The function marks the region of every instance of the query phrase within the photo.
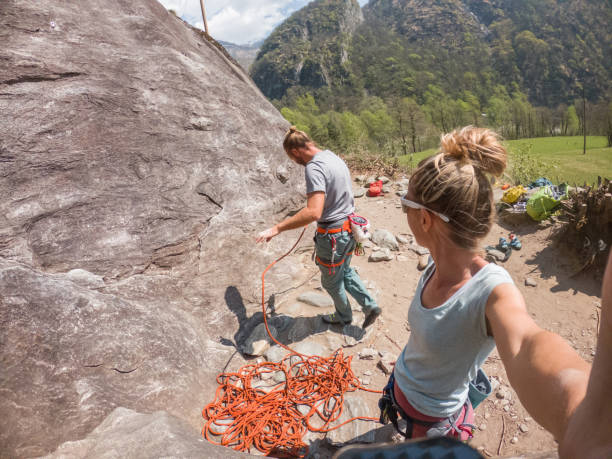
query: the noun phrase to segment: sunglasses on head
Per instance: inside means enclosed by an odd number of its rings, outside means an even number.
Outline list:
[[[401,197],[401,204],[403,208],[404,212],[406,212],[407,208],[418,209],[424,209],[436,215],[443,221],[447,223],[450,221],[449,217],[443,214],[433,210],[421,204],[408,199],[405,197]]]

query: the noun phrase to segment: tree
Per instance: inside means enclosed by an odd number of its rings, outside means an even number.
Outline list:
[[[566,122],[564,135],[576,135],[580,127],[579,123],[579,119],[574,105],[572,105],[567,108],[566,115]]]
[[[411,98],[403,98],[401,99],[392,99],[390,103],[390,111],[396,122],[396,134],[399,138],[403,156],[408,154],[408,143],[411,147],[410,152],[413,153],[417,152],[417,141],[419,137],[419,133],[425,129],[425,117],[419,105]]]

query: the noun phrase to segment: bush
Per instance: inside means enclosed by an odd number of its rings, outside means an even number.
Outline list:
[[[512,180],[515,185],[522,184],[526,185],[541,177],[548,177],[554,167],[534,157],[531,152],[532,144],[523,144],[521,145],[516,145],[510,153],[509,164],[509,174]]]

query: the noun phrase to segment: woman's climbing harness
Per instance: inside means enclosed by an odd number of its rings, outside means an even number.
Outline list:
[[[277,344],[290,352],[280,363],[268,362],[246,365],[235,372],[223,373],[217,376],[218,387],[214,400],[203,409],[203,417],[207,420],[201,433],[209,442],[242,451],[249,451],[254,448],[267,455],[278,457],[303,457],[308,454],[308,447],[303,438],[307,431],[320,432],[329,432],[357,419],[377,422],[379,418],[367,417],[352,418],[340,424],[332,425],[342,416],[345,393],[360,390],[376,393],[382,392],[364,388],[351,370],[351,356],[345,357],[340,348],[329,357],[307,356],[294,351],[274,338],[268,327],[265,303],[265,275],[270,268],[293,251],[303,236],[303,232],[290,250],[267,267],[262,274],[262,306],[265,327],[270,338]],[[256,387],[258,382],[271,379],[280,381],[267,390]]]

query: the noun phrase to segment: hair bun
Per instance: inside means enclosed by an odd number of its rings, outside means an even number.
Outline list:
[[[298,131],[297,127],[293,125],[289,128],[289,133],[292,134]]]
[[[505,170],[507,162],[507,152],[500,142],[498,134],[489,129],[469,126],[454,131],[441,137],[441,150],[444,155],[462,163],[470,162],[475,168],[487,173],[497,176],[501,175]]]

